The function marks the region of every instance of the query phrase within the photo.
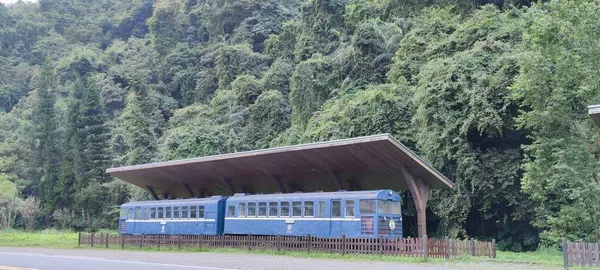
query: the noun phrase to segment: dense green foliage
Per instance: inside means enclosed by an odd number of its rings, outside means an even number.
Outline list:
[[[600,101],[600,21],[600,4],[596,1],[553,0],[543,2],[498,0],[375,1],[371,0],[223,0],[219,1],[175,0],[81,1],[44,0],[32,4],[20,3],[0,8],[0,205],[17,196],[39,196],[43,207],[39,225],[81,229],[114,228],[116,205],[128,200],[149,198],[145,191],[109,177],[103,172],[107,167],[234,152],[268,147],[383,133],[390,133],[423,157],[455,183],[454,190],[431,192],[428,233],[433,236],[496,238],[501,249],[520,251],[536,249],[539,243],[553,245],[562,237],[595,241],[600,237],[600,185],[598,181],[600,133],[586,113],[586,106]],[[404,230],[415,235],[416,219],[409,192],[405,192]]]

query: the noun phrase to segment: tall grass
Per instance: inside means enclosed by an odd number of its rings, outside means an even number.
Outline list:
[[[10,229],[12,230],[0,230],[0,246],[19,247],[38,247],[61,248],[72,248],[77,246],[78,235],[76,232],[51,229],[47,229],[42,231],[28,232]]]

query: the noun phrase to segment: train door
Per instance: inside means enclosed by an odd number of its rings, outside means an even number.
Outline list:
[[[331,200],[330,207],[330,236],[334,237],[338,237],[342,235],[342,211],[341,200],[339,199],[333,199],[335,200]]]

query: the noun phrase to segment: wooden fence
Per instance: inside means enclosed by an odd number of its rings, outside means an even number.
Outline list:
[[[356,254],[368,254],[398,256],[421,257],[425,259],[430,258],[449,258],[467,255],[478,256],[486,256],[492,258],[496,257],[495,241],[489,242],[479,241],[472,239],[468,240],[446,239],[411,238],[395,239],[377,238],[379,239],[347,238],[343,236],[339,238],[320,238],[308,236],[302,237],[274,236],[242,235],[220,235],[216,236],[202,235],[179,235],[175,236],[161,235],[131,235],[79,233],[78,246],[107,247],[135,247],[142,248],[146,247],[197,248],[231,248],[253,250],[296,251],[323,253]]]
[[[587,243],[582,240],[578,242],[568,242],[564,237],[562,240],[562,249],[563,253],[564,269],[568,269],[570,265],[571,266],[581,266],[600,267],[600,242],[591,243]]]

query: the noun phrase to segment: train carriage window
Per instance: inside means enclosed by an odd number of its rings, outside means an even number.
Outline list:
[[[325,201],[319,201],[318,204],[318,217],[325,217],[326,215],[326,205]]]
[[[180,219],[180,214],[179,207],[173,207],[173,219]]]
[[[376,201],[374,200],[361,199],[359,204],[360,212],[360,214],[375,214],[376,212]]]
[[[171,219],[172,217],[172,208],[170,207],[165,207],[165,219]]]
[[[120,219],[126,219],[127,217],[128,208],[121,208],[120,213]]]
[[[157,218],[159,219],[163,219],[164,217],[164,208],[162,207],[158,207],[157,210]]]
[[[305,203],[304,201],[304,216],[307,217],[313,217],[314,215],[314,202],[310,201],[306,201]]]
[[[141,209],[138,207],[136,207],[135,210],[135,215],[134,219],[137,220],[141,219]]]
[[[259,202],[258,205],[258,216],[261,217],[266,217],[267,211],[267,203],[265,202]]]
[[[301,217],[302,215],[302,203],[297,201],[293,202],[292,203],[292,216],[295,217]]]
[[[151,208],[150,209],[150,214],[149,219],[156,219],[156,209],[157,208],[153,207]]]
[[[278,209],[277,202],[269,202],[269,213],[268,213],[270,217],[277,217],[278,215]]]
[[[145,207],[145,208],[142,209],[142,213],[141,218],[143,220],[147,220],[148,218],[149,209]]]
[[[188,206],[182,206],[181,209],[181,218],[184,219],[189,219],[188,210]]]
[[[190,219],[197,219],[197,206],[193,205],[194,206],[190,206]]]
[[[127,219],[133,219],[134,217],[134,210],[133,208],[129,208],[128,212]]]
[[[203,205],[199,205],[201,206],[198,206],[199,212],[198,218],[205,218],[205,209]]]
[[[289,217],[290,215],[290,211],[289,202],[281,202],[281,212],[280,216],[283,217]]]
[[[235,216],[235,206],[231,205],[232,206],[228,206],[228,210],[227,215],[228,217],[232,217]]]
[[[400,215],[401,213],[401,202],[390,202],[391,206],[392,214],[395,215]]]
[[[256,215],[256,203],[254,202],[249,202],[248,205],[248,216],[251,217],[255,217]]]
[[[240,203],[239,206],[239,212],[238,216],[241,217],[247,216],[246,215],[246,210],[245,203]]]
[[[355,207],[354,200],[346,200],[345,215],[345,217],[354,217],[355,215]]]
[[[334,218],[341,217],[341,201],[339,200],[333,200],[331,204],[331,217]]]

